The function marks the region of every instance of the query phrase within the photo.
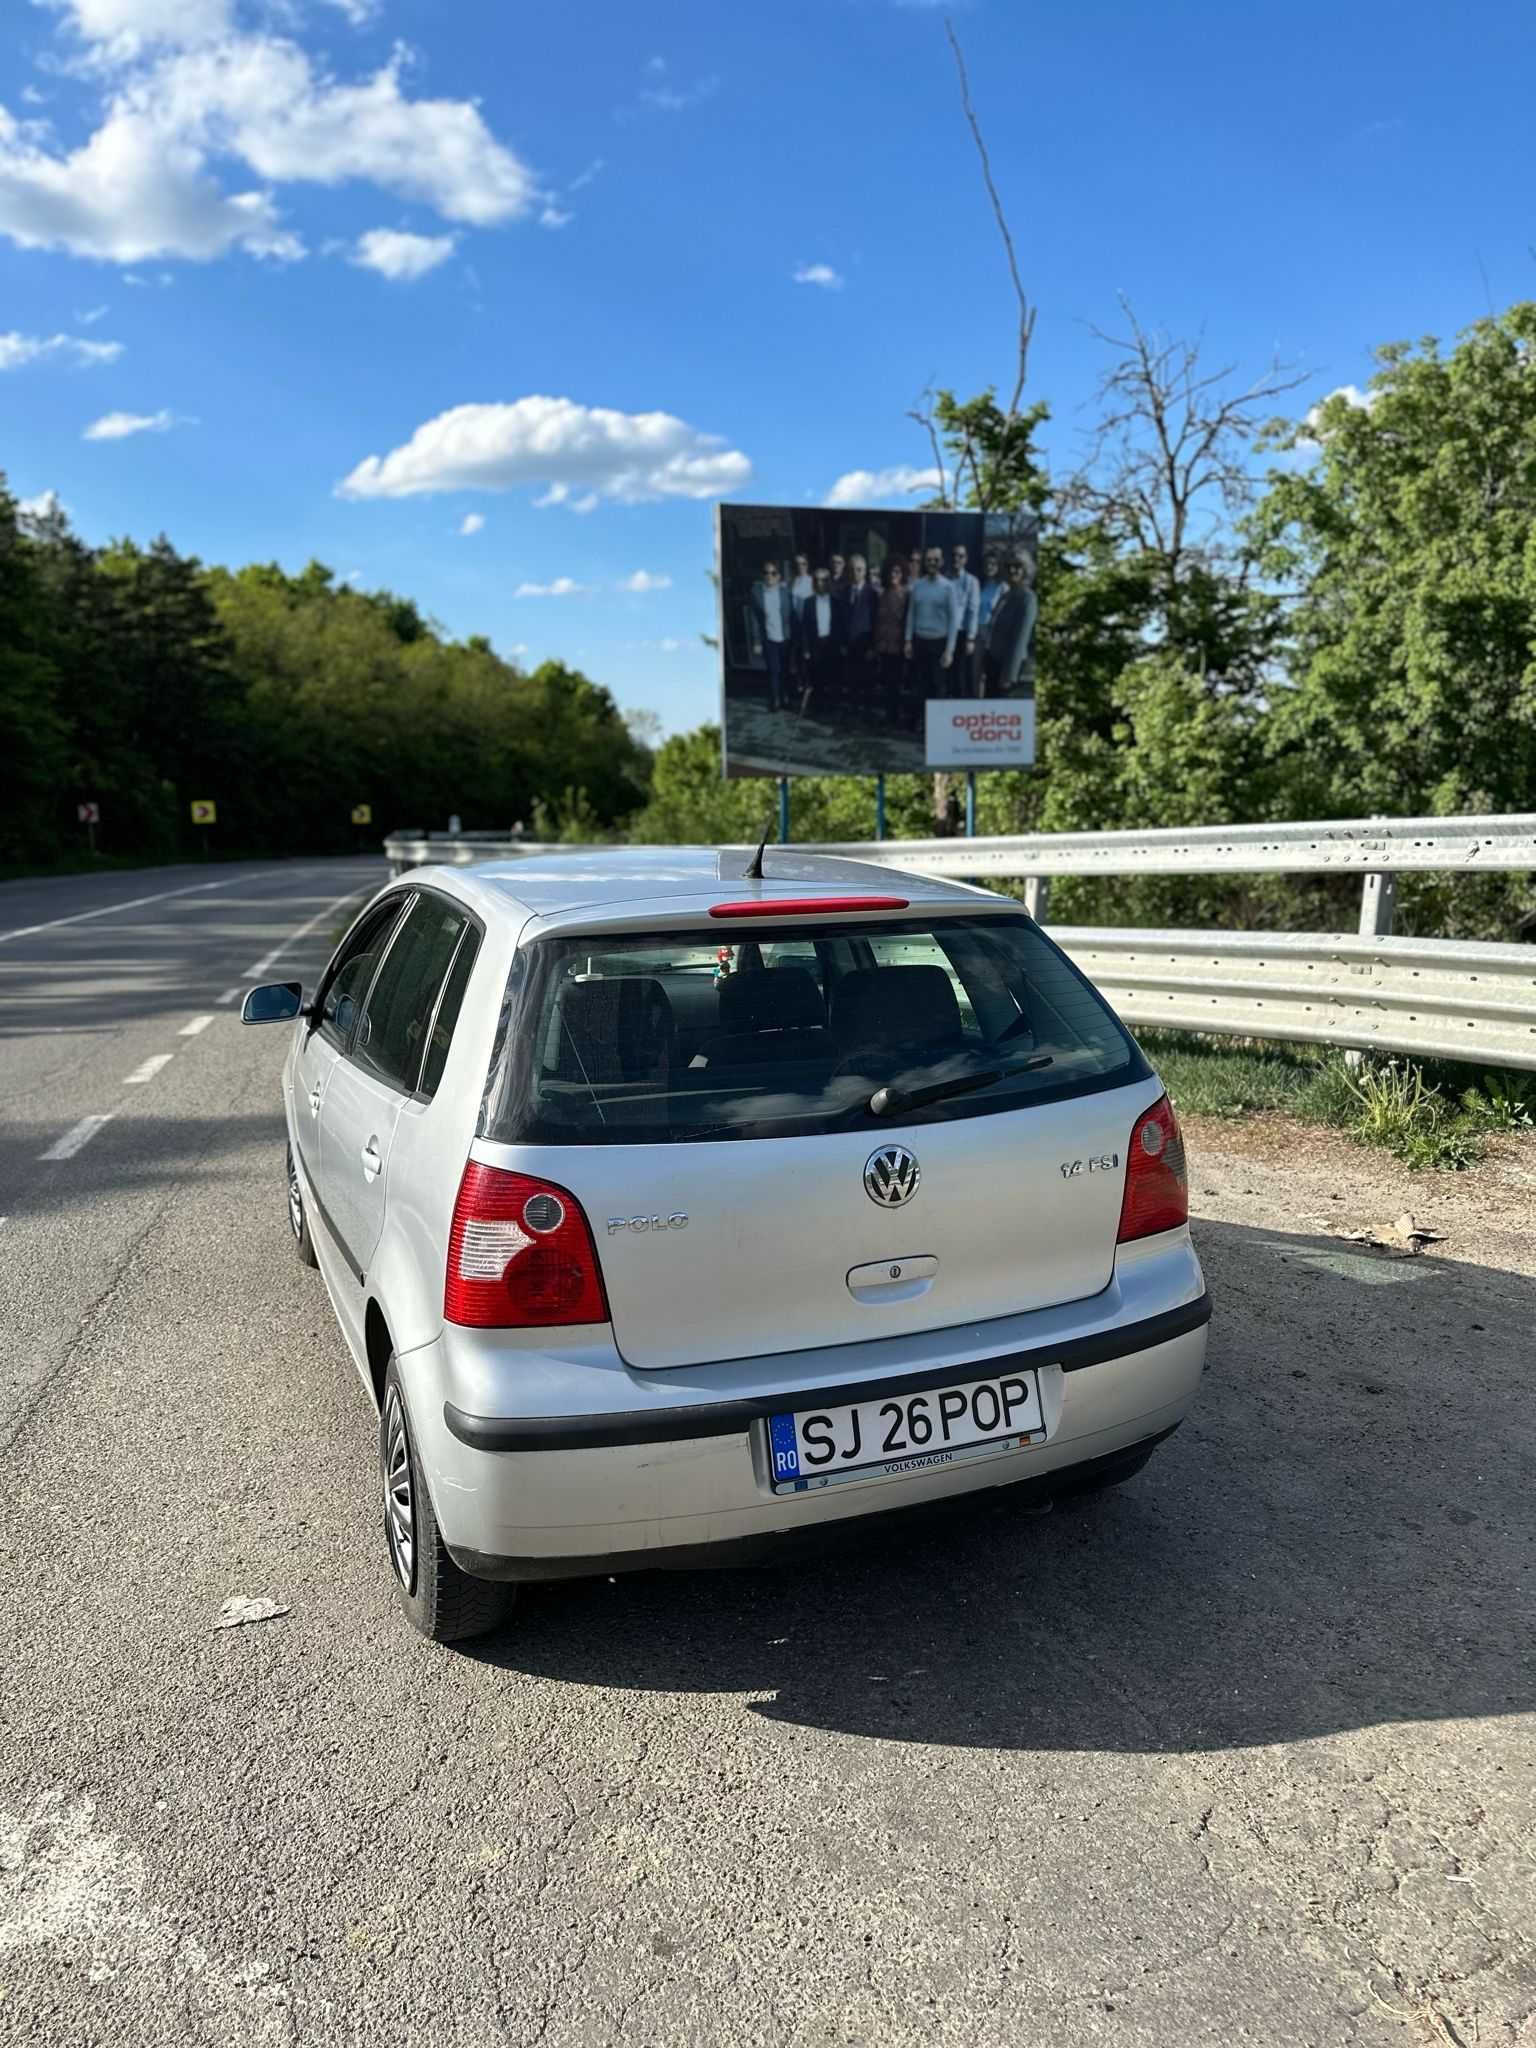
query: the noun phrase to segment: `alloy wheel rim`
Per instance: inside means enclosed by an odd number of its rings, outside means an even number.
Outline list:
[[[288,1164],[288,1208],[291,1231],[296,1240],[302,1238],[304,1219],[302,1196],[296,1165],[290,1156]]]
[[[415,1590],[415,1558],[414,1503],[407,1423],[398,1392],[391,1388],[386,1405],[384,1429],[383,1468],[384,1519],[393,1569],[403,1589],[409,1594]]]

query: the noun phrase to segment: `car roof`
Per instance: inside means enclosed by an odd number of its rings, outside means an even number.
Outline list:
[[[903,872],[894,866],[773,848],[764,851],[762,879],[744,878],[752,853],[748,848],[619,846],[482,862],[466,868],[416,870],[407,880],[451,879],[451,888],[487,915],[521,922],[536,918],[542,927],[586,922],[651,924],[677,915],[706,913],[713,904],[751,899],[799,899],[820,894],[899,895],[916,908],[975,908],[978,897],[1004,908],[1007,900],[965,884]]]

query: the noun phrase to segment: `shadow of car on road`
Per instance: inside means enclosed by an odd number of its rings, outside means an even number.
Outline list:
[[[1205,1222],[1196,1231],[1217,1306],[1206,1385],[1190,1420],[1124,1488],[1042,1515],[1021,1515],[1006,1489],[923,1520],[841,1533],[815,1561],[754,1571],[667,1573],[532,1588],[506,1631],[465,1651],[494,1665],[563,1682],[652,1692],[658,1714],[677,1693],[743,1693],[766,1719],[888,1740],[1019,1749],[1179,1752],[1285,1742],[1383,1722],[1508,1714],[1536,1707],[1536,1661],[1531,1658],[1536,1542],[1529,1388],[1536,1280],[1441,1258],[1394,1259],[1338,1240]]]

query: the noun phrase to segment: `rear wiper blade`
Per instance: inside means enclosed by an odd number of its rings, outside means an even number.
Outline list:
[[[888,1085],[878,1088],[868,1100],[868,1110],[877,1117],[898,1114],[991,1086],[1006,1076],[1038,1070],[1053,1063],[1053,1055],[1046,1054],[1003,1068],[988,1069],[953,1077],[911,1090],[900,1090]]]

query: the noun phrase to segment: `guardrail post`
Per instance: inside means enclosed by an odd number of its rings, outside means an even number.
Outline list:
[[[1363,936],[1386,936],[1392,933],[1395,902],[1395,875],[1391,873],[1368,873],[1364,879],[1358,932]]]
[[[1024,879],[1024,905],[1027,912],[1038,923],[1045,922],[1050,886],[1050,876],[1035,875]]]

